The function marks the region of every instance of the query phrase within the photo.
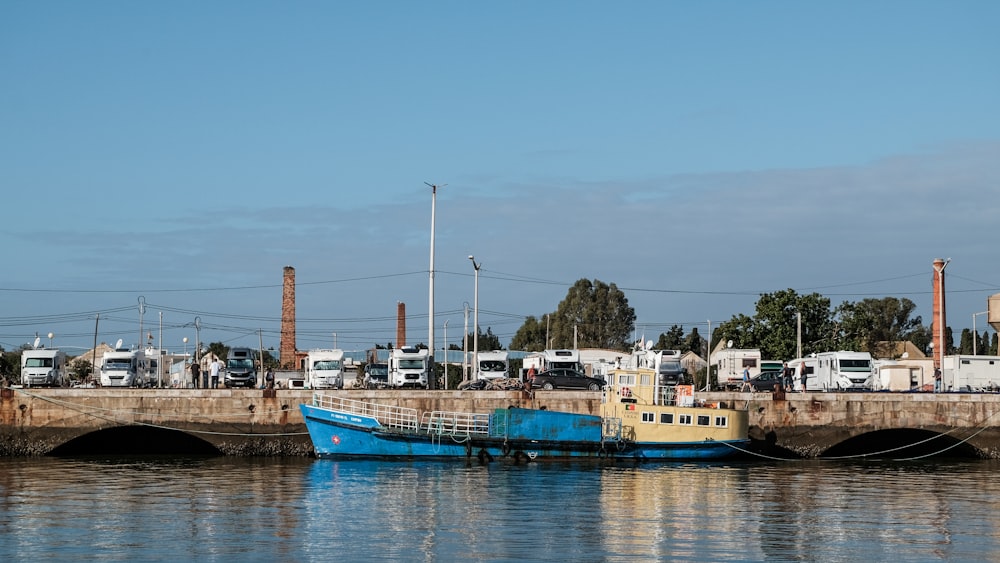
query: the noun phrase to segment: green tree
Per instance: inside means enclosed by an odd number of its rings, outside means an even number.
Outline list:
[[[208,354],[214,354],[220,358],[221,360],[225,361],[228,355],[229,348],[221,342],[213,342],[207,345]]]
[[[973,332],[967,328],[962,330],[960,337],[959,354],[966,355],[971,355],[973,348],[972,341],[973,343]],[[974,336],[978,341],[978,333]]]
[[[631,347],[630,336],[633,330],[636,317],[634,309],[630,307],[624,293],[614,284],[607,284],[598,280],[580,279],[569,289],[565,298],[559,304],[555,313],[549,315],[545,326],[534,317],[529,317],[512,339],[510,348],[533,351],[548,348],[573,348],[575,343],[578,348],[601,348],[626,351]],[[544,342],[547,333],[549,342]]]
[[[514,350],[531,351],[543,351],[546,347],[546,326],[533,316],[529,316],[515,334],[510,343],[510,349]]]
[[[705,339],[700,336],[697,327],[693,327],[691,332],[686,336],[682,345],[680,348],[682,352],[692,351],[699,355],[703,354],[703,350],[706,344]]]
[[[742,314],[722,323],[712,334],[713,346],[719,341],[726,342],[732,339],[734,348],[759,348],[764,359],[793,359],[797,353],[799,320],[797,315],[801,315],[802,355],[833,349],[837,341],[837,330],[832,318],[829,299],[816,293],[801,296],[791,288],[761,295],[756,304],[756,314],[752,318]]]
[[[866,351],[877,357],[882,353],[893,350],[896,342],[907,340],[913,331],[921,325],[922,320],[919,316],[910,318],[916,306],[911,300],[904,298],[887,297],[880,299],[869,298],[858,302],[844,302],[837,309],[843,341],[848,344],[847,349]],[[888,346],[888,350],[879,347],[884,341]],[[969,345],[971,350],[971,339]]]
[[[6,386],[13,383],[20,383],[20,351],[5,351],[0,346],[0,380]]]
[[[489,326],[485,334],[480,329],[480,333],[478,337],[478,351],[484,351],[501,350],[502,346],[500,342],[499,337],[493,334]],[[467,334],[469,350],[475,349],[475,342],[473,339],[473,333]]]
[[[77,358],[70,363],[70,376],[73,381],[85,381],[91,376],[92,364],[90,360],[83,358]]]
[[[682,349],[684,342],[684,336],[683,327],[674,324],[667,333],[661,333],[654,347],[655,349],[664,350]]]
[[[932,342],[932,338],[929,327],[922,325],[917,327],[912,331],[907,339],[923,352],[928,351],[930,342]]]

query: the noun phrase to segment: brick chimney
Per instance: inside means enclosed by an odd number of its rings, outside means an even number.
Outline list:
[[[933,276],[932,280],[933,296],[932,325],[933,358],[935,367],[940,369],[945,353],[945,331],[947,326],[946,321],[945,288],[944,270],[950,260],[938,258],[933,261]]]
[[[397,302],[397,321],[396,342],[395,344],[396,348],[403,348],[406,344],[406,326],[405,303],[401,302]]]
[[[282,301],[281,328],[279,350],[282,369],[296,369],[296,340],[295,269],[287,265],[284,269]]]

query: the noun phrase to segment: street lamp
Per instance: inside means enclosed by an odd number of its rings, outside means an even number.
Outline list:
[[[435,289],[434,285],[435,271],[435,225],[436,203],[436,192],[439,186],[425,182],[426,185],[432,188],[431,230],[430,239],[429,289],[428,342],[428,348],[430,352],[430,363],[431,371],[432,375],[434,371],[434,340],[435,306],[434,302],[435,296]],[[428,386],[431,390],[435,388],[435,378],[431,376],[428,380]]]
[[[186,362],[187,356],[187,344],[189,340],[188,337],[184,336],[182,340],[184,345],[184,356]]]
[[[481,263],[477,263],[473,255],[469,255],[468,258],[472,263],[475,271],[474,294],[473,347],[473,381],[478,381],[479,377],[478,352],[478,302],[479,280],[479,272],[481,267]]]
[[[973,355],[977,355],[977,342],[979,337],[976,326],[976,317],[980,315],[986,315],[990,311],[982,311],[984,312],[973,313],[972,317],[973,325]]]
[[[53,347],[53,343],[54,333],[50,332],[47,335],[50,342],[50,344],[49,348],[52,349]]]

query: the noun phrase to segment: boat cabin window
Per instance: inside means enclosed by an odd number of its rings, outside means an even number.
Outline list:
[[[649,412],[641,412],[641,421],[644,423],[655,423],[655,413]]]
[[[674,424],[674,413],[661,413],[660,418],[660,424]]]
[[[651,384],[651,378],[650,374],[644,373],[640,375],[640,379],[641,381],[640,385],[646,386],[650,386]]]
[[[621,386],[634,386],[635,384],[636,378],[635,374],[629,374],[619,373],[618,378],[618,384]]]
[[[682,414],[677,418],[679,418],[678,423],[682,425],[691,425],[692,423],[692,416],[689,414]]]
[[[728,417],[724,416],[715,416],[715,426],[718,427],[724,427],[722,428],[728,427]]]
[[[702,426],[709,426],[710,424],[710,416],[706,415],[699,415],[697,418],[697,425]]]

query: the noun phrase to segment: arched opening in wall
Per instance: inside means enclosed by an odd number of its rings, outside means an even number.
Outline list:
[[[836,458],[853,458],[889,459],[896,460],[934,458],[981,458],[974,447],[953,436],[920,429],[893,429],[870,432],[844,441],[828,449],[818,457],[825,459]]]
[[[74,439],[52,450],[49,455],[58,456],[103,455],[223,455],[220,451],[208,442],[189,434],[179,431],[139,425],[111,428],[89,433]]]

